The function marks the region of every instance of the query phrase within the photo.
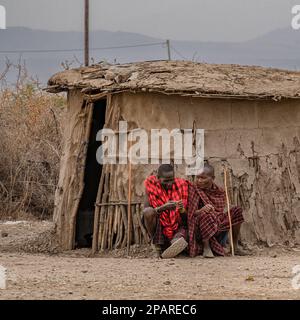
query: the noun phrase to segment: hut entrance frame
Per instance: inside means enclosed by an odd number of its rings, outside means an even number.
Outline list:
[[[99,130],[103,128],[105,124],[105,119],[107,99],[102,99],[94,102],[93,107],[88,144],[85,163],[84,178],[84,186],[76,217],[75,240],[75,247],[79,248],[82,247],[92,247],[92,239],[94,224],[95,206],[98,189],[102,172],[102,165],[97,162],[96,156],[96,152],[102,143],[100,141],[96,141],[96,136]]]

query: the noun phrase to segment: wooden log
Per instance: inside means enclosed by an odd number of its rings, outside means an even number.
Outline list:
[[[115,211],[114,216],[113,231],[114,234],[117,234],[118,230],[118,221],[119,207],[115,206],[114,211]]]
[[[131,236],[132,218],[131,207],[131,203],[132,189],[131,191],[132,185],[132,166],[130,157],[129,156],[128,171],[128,196],[127,194],[128,200],[127,212],[128,216],[128,228],[127,233],[128,231],[127,240],[127,254],[128,256],[130,252]]]
[[[114,208],[110,206],[108,210],[109,218],[109,225],[108,242],[108,249],[112,249],[113,235],[114,235],[113,232],[114,213]]]
[[[99,93],[97,94],[84,94],[84,100],[85,98],[88,102],[92,102],[97,101],[101,99],[104,99],[107,95],[107,93]],[[84,90],[83,88],[82,92],[83,92],[88,89],[90,88],[88,88]]]
[[[124,226],[122,216],[121,209],[119,206],[119,213],[120,211],[119,218],[119,239],[116,245],[116,248],[120,248],[121,246],[124,235]]]
[[[99,231],[99,238],[100,250],[103,250],[105,242],[104,238],[106,235],[107,230],[106,230],[107,208],[108,207],[101,207],[100,216],[100,224],[101,234]],[[109,192],[109,173],[107,168],[106,166],[105,179],[105,184],[104,188],[103,201],[107,201]]]
[[[99,227],[100,213],[101,208],[100,207],[96,205],[95,207],[94,222],[93,236],[92,249],[92,254],[94,255],[98,250]],[[96,199],[96,203],[100,202],[102,200],[103,190],[104,188],[105,168],[103,165],[102,169],[100,181]]]
[[[113,248],[116,249],[117,247],[118,242],[119,244],[120,234],[120,230],[121,224],[119,218],[119,209],[117,206],[116,221],[117,221],[116,223],[117,227],[114,240],[113,244]]]
[[[119,219],[121,218],[120,207],[118,207],[120,206],[116,207],[116,220],[115,218],[116,224],[116,236],[114,246],[115,250],[120,244],[121,235],[121,231],[122,221]]]
[[[115,207],[110,205],[108,209],[109,219],[109,223],[108,242],[108,249],[110,250],[113,248],[112,243],[113,245],[114,232],[113,228],[114,230],[115,211]],[[114,194],[115,196],[114,187],[114,183],[116,172],[116,170],[114,170],[114,166],[112,163],[110,166],[111,177],[110,175],[109,194],[109,202],[111,202],[115,200]]]
[[[122,220],[122,216],[121,218],[120,229],[120,234],[118,243],[116,245],[117,250],[119,248],[121,248],[123,241],[124,238],[126,237],[124,236],[125,232],[124,229],[125,231],[124,225]]]
[[[121,203],[120,207],[122,219],[124,231],[124,235],[123,240],[121,244],[121,248],[123,248],[126,246],[127,240],[127,234],[128,234],[127,230],[128,226],[127,213],[126,207],[122,204]],[[122,186],[119,183],[118,186],[117,190],[119,199],[124,199]]]
[[[104,214],[105,212],[104,208],[100,207],[99,222],[99,227],[98,242],[97,251],[99,251],[101,246],[104,229],[104,222],[105,218]],[[103,191],[102,200],[107,199],[107,186],[108,180],[107,182],[108,176],[106,172],[106,167],[103,172],[104,174],[104,184]]]
[[[107,242],[108,226],[108,208],[105,208],[104,211],[105,211],[104,214],[104,228],[102,236],[101,245],[101,246],[100,250],[103,251],[107,248]]]
[[[107,207],[107,232],[106,236],[107,240],[106,238],[107,247],[108,251],[110,248],[109,246],[110,244],[111,227],[111,221],[112,217],[111,212],[111,207],[109,207],[111,206]]]
[[[114,248],[115,240],[116,242],[117,230],[118,229],[117,226],[118,219],[117,214],[118,214],[117,207],[112,207],[113,215],[113,224],[112,229],[111,246],[112,250]],[[114,227],[115,225],[115,229]]]

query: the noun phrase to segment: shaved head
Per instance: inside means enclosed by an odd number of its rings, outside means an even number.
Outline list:
[[[200,176],[202,174],[208,175],[207,176],[213,177],[215,176],[215,172],[214,167],[206,163],[203,168],[204,169],[200,172]]]
[[[159,166],[158,171],[158,177],[162,177],[169,173],[174,172],[174,167],[172,165],[168,164],[163,164]]]

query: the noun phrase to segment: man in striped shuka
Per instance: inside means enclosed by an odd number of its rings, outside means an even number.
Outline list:
[[[179,178],[175,178],[174,169],[172,165],[164,164],[159,167],[157,176],[153,175],[148,177],[145,181],[146,196],[143,214],[143,222],[150,236],[153,247],[157,256],[164,258],[173,258],[182,252],[187,246],[187,214],[188,192],[189,185],[187,181]]]
[[[214,183],[214,168],[206,163],[201,173],[197,176],[194,184],[190,186],[189,190],[188,209],[189,250],[189,255],[193,257],[200,254],[207,258],[213,258],[215,254],[223,257],[225,253],[224,248],[225,244],[224,241],[230,228],[228,214],[225,210],[225,191]],[[238,242],[240,233],[240,227],[244,220],[241,207],[231,207],[230,212],[232,226],[234,251],[236,255],[244,255],[247,253],[238,246]]]

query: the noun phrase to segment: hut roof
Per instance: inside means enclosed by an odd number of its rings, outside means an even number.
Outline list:
[[[47,89],[50,92],[57,92],[66,91],[70,89],[79,89],[88,94],[101,93],[114,93],[126,91],[139,92],[158,92],[166,94],[176,94],[200,97],[218,98],[263,99],[300,98],[300,72],[283,70],[253,66],[214,64],[198,63],[186,61],[150,61],[143,62],[114,65],[103,63],[96,64],[89,67],[83,67],[64,71],[56,74],[50,78]]]

